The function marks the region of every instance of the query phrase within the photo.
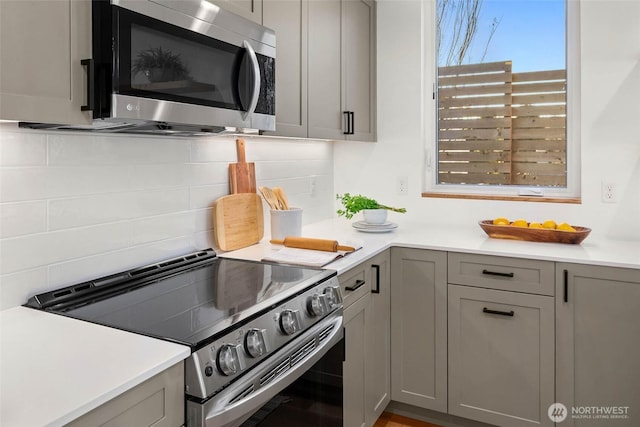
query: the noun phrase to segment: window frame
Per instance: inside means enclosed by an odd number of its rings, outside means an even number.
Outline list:
[[[424,125],[422,131],[425,150],[425,169],[422,197],[462,198],[575,203],[581,203],[580,110],[580,0],[566,0],[566,56],[567,78],[566,129],[567,187],[547,187],[508,185],[437,184],[438,157],[437,94],[437,76],[438,58],[436,44],[437,0],[429,0],[424,6],[424,28],[423,41],[424,45],[423,80],[432,84],[424,84],[423,119]]]

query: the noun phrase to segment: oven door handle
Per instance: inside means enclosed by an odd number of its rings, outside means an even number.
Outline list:
[[[225,426],[233,421],[236,426],[242,418],[246,419],[306,372],[328,352],[331,348],[342,340],[344,336],[341,311],[339,315],[334,317],[328,322],[321,322],[296,340],[294,345],[288,345],[281,351],[277,353],[255,371],[241,378],[230,386],[203,404],[203,411],[204,425],[208,427],[216,427]],[[256,389],[240,399],[231,402],[237,396],[253,386],[259,385],[260,380],[271,371],[276,371],[281,368],[284,360],[283,354],[289,355],[298,351],[301,343],[305,343],[322,330],[331,325],[333,325],[329,335],[301,361],[292,366],[266,385]]]

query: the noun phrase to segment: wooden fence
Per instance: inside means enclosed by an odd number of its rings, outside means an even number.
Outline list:
[[[513,73],[511,61],[445,67],[439,67],[438,86],[438,122],[439,126],[438,145],[438,183],[503,184],[557,186],[566,186],[566,70]]]

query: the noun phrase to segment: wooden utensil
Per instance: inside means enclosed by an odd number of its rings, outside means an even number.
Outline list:
[[[256,191],[255,164],[253,162],[249,163],[246,162],[245,149],[245,141],[238,137],[236,144],[238,163],[233,163],[229,165],[229,172],[230,194],[246,193],[255,193]]]
[[[261,193],[268,205],[269,205],[271,209],[275,210],[279,210],[281,209],[278,198],[277,197],[271,188],[262,186],[260,186],[259,189]]]
[[[335,240],[322,239],[302,237],[288,236],[283,240],[272,240],[269,242],[276,244],[282,244],[287,247],[325,251],[332,252],[342,251],[351,252],[355,251],[355,247],[341,245]]]
[[[279,187],[274,187],[273,190],[282,207],[283,210],[289,210],[289,207],[288,200],[285,194],[283,189]]]
[[[264,232],[264,221],[263,216],[262,201],[259,195],[255,193],[241,193],[221,197],[214,202],[213,207],[214,227],[215,243],[221,250],[228,251],[250,246],[258,242],[262,239]]]

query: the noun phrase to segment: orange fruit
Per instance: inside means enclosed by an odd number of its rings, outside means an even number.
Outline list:
[[[576,230],[576,229],[567,223],[562,223],[557,226],[558,231],[559,230],[570,231],[575,232]]]
[[[506,218],[502,217],[498,217],[493,220],[493,224],[496,225],[507,225],[509,224],[509,220]]]
[[[526,220],[522,219],[519,219],[511,223],[512,226],[519,227],[528,227],[528,224]]]
[[[533,222],[529,224],[529,228],[540,229],[544,228],[541,226],[543,225],[538,222]]]
[[[547,220],[542,223],[542,227],[546,229],[556,229],[557,225],[555,221],[551,220]]]

